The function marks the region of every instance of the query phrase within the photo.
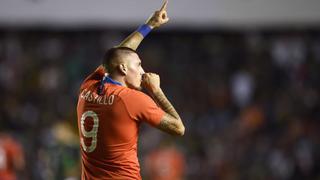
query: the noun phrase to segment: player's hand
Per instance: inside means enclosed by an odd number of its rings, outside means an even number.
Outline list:
[[[158,91],[159,89],[160,91],[160,79],[159,75],[158,75],[154,73],[145,73],[144,75],[143,73],[142,80],[142,87],[151,93],[154,93]]]
[[[165,1],[161,8],[160,9],[160,10],[155,11],[146,22],[146,24],[148,24],[151,28],[155,28],[159,27],[164,24],[168,22],[169,20],[166,9],[167,8],[168,0],[165,0]]]

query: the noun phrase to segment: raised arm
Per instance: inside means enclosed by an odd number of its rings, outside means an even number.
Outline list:
[[[160,123],[157,128],[168,133],[173,135],[177,135],[181,136],[184,135],[185,129],[185,128],[181,119],[179,115],[173,106],[167,98],[160,87],[160,79],[158,75],[153,73],[145,73],[143,76],[142,84],[143,86],[150,94],[160,107],[164,112],[165,110],[165,114],[161,120]]]
[[[165,1],[161,8],[153,13],[148,19],[145,24],[144,24],[131,34],[116,47],[126,47],[136,50],[144,38],[152,29],[157,28],[166,23],[169,21],[169,17],[168,19],[166,8],[167,8],[168,0],[165,0]]]

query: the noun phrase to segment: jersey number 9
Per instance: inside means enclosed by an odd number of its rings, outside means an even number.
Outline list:
[[[81,132],[83,136],[82,138],[81,136],[81,145],[84,151],[89,153],[94,151],[96,147],[97,143],[97,135],[99,123],[99,119],[96,113],[92,111],[87,111],[83,113],[81,117]],[[90,117],[93,119],[93,128],[89,131],[88,132],[85,128],[85,123],[89,116]],[[87,138],[91,138],[91,145],[89,146],[86,145],[83,137]]]

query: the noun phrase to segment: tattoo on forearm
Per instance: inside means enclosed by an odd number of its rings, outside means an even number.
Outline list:
[[[154,93],[152,93],[152,96],[155,101],[160,107],[160,108],[166,112],[159,124],[158,127],[160,129],[169,133],[173,135],[183,135],[184,133],[184,126],[177,112],[173,106],[169,101],[161,89],[160,90]]]
[[[173,125],[169,120],[169,119],[170,118],[165,116],[160,122],[159,126],[157,127],[160,129],[174,135],[178,131],[178,127]]]
[[[173,106],[169,101],[165,95],[162,91],[159,91],[153,94],[154,99],[161,108],[166,112],[175,118],[180,119],[180,118],[177,112]]]

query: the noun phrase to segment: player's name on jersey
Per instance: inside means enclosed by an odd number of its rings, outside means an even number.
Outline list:
[[[113,94],[109,96],[105,95],[101,96],[94,92],[89,91],[91,90],[84,89],[80,94],[80,98],[81,98],[88,102],[99,104],[108,105],[112,105],[114,101],[114,96]]]

